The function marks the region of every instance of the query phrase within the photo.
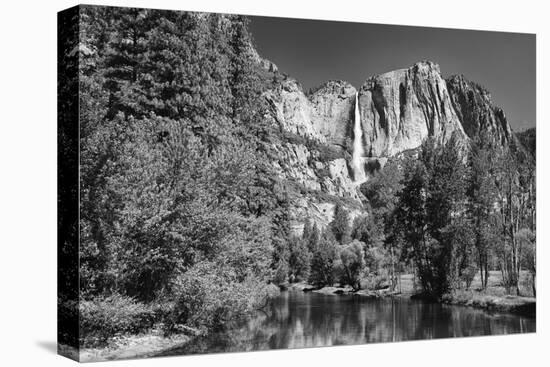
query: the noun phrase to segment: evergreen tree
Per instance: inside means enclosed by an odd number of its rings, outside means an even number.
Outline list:
[[[334,216],[332,221],[329,225],[335,238],[338,243],[342,245],[348,243],[350,239],[351,233],[349,214],[342,204],[338,203],[334,210]]]
[[[319,245],[312,255],[309,281],[317,287],[321,287],[334,284],[334,268],[337,254],[336,249],[335,239],[330,231],[325,231],[321,237]]]
[[[290,246],[289,267],[293,280],[298,281],[307,280],[309,276],[310,270],[311,253],[310,252],[305,241],[297,237],[293,237],[291,240]]]
[[[311,253],[313,253],[317,248],[319,244],[321,234],[319,228],[316,223],[312,226],[312,230],[311,234],[308,239],[307,244],[308,248]]]

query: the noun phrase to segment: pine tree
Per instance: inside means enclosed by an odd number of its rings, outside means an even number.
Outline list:
[[[312,255],[309,281],[317,287],[329,286],[334,283],[334,269],[337,253],[334,237],[330,231],[325,231],[321,237],[319,245]]]
[[[307,244],[309,251],[312,253],[316,250],[319,244],[321,234],[319,228],[316,223],[312,226],[312,231],[310,236],[309,237]]]
[[[329,225],[336,240],[341,245],[345,244],[349,242],[351,233],[350,222],[348,211],[344,208],[342,204],[338,203],[335,208],[332,222]]]

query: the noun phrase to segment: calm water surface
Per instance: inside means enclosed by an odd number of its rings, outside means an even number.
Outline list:
[[[234,326],[230,331],[198,339],[182,347],[163,353],[163,355],[175,355],[201,353],[230,352],[329,346],[426,339],[535,332],[536,319],[509,314],[492,314],[482,310],[466,307],[437,304],[405,299],[370,299],[362,296],[344,295],[327,295],[297,291],[285,291],[272,301],[264,312],[259,312],[249,320]]]

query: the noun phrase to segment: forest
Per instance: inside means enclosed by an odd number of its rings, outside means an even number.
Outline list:
[[[250,49],[253,42],[245,16],[84,6],[79,9],[79,43],[65,45],[66,62],[78,68],[80,237],[78,299],[61,295],[62,317],[79,319],[80,330],[78,340],[70,333],[62,334],[62,343],[84,347],[105,346],[114,335],[139,333],[161,324],[166,335],[184,329],[200,334],[223,329],[228,323],[262,307],[279,290],[299,281],[319,288],[336,284],[349,286],[354,290],[387,288],[396,292],[401,274],[413,273],[421,296],[439,301],[453,290],[468,289],[477,273],[485,289],[490,271],[498,270],[508,294],[536,295],[535,235],[536,185],[534,152],[525,148],[519,136],[506,145],[483,133],[466,142],[451,138],[445,145],[428,138],[420,148],[392,159],[360,187],[366,212],[352,220],[344,206],[337,205],[332,223],[321,229],[308,218],[301,236],[290,231],[287,183],[275,174],[272,162],[277,159],[272,147],[289,137],[269,117],[269,106],[262,94],[277,85],[287,75],[261,68]],[[529,272],[528,284],[521,284],[521,272]],[[66,274],[67,285],[71,282],[71,274]]]

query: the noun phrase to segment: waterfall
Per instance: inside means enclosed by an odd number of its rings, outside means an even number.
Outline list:
[[[353,146],[352,163],[353,167],[354,179],[355,183],[360,184],[366,181],[366,175],[364,169],[363,157],[364,153],[363,149],[362,138],[363,134],[362,129],[360,112],[358,95],[358,91],[355,96],[355,106],[354,129],[354,139]]]

